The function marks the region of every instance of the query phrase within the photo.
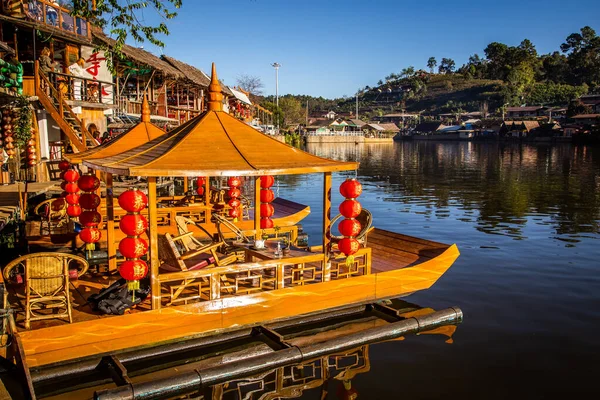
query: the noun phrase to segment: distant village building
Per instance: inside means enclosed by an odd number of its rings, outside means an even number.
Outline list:
[[[500,131],[500,135],[516,138],[524,138],[528,136],[531,132],[540,127],[539,121],[505,121]]]
[[[384,137],[393,136],[401,130],[393,123],[368,123],[362,127],[362,130],[368,135],[380,137]]]
[[[548,107],[540,106],[523,106],[521,107],[510,107],[506,108],[506,113],[505,118],[532,118],[543,117],[547,115]]]
[[[405,121],[410,120],[414,120],[419,118],[419,114],[401,113],[393,113],[389,114],[386,114],[379,118],[380,122],[385,123],[391,123],[399,125],[403,124]]]
[[[416,133],[434,133],[440,131],[448,126],[444,125],[441,121],[433,121],[431,122],[426,122],[418,124],[415,128],[413,132]]]

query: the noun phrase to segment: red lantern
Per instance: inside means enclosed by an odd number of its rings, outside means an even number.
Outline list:
[[[240,206],[241,205],[241,201],[239,199],[235,198],[231,198],[228,203],[229,206],[233,208],[236,208]]]
[[[119,225],[120,229],[128,236],[138,236],[142,234],[147,230],[148,226],[148,222],[146,218],[142,215],[138,214],[127,214],[120,219]]]
[[[68,193],[77,193],[79,190],[78,184],[74,182],[69,182],[64,185],[64,190]],[[62,185],[61,186],[62,188]]]
[[[344,200],[339,207],[339,212],[346,218],[356,218],[360,214],[362,210],[362,206],[358,201],[354,200]]]
[[[346,179],[340,186],[339,191],[343,197],[352,199],[356,198],[360,196],[362,192],[362,184],[355,179]]]
[[[269,229],[274,227],[274,223],[271,218],[261,218],[260,223],[260,228],[263,229]]]
[[[236,208],[231,208],[228,213],[231,218],[237,218],[239,215],[239,210]]]
[[[238,177],[229,177],[227,183],[229,187],[234,188],[241,186],[241,179]]]
[[[134,237],[128,237],[121,240],[119,244],[119,250],[124,257],[129,258],[139,258],[147,254],[148,250],[148,245],[145,239]]]
[[[350,256],[354,254],[359,250],[360,246],[360,244],[356,239],[352,238],[343,238],[338,242],[338,246],[339,250],[347,256]]]
[[[33,166],[37,164],[37,160],[33,158],[34,159],[29,159],[28,161],[28,165],[31,166]]]
[[[81,207],[77,204],[72,204],[74,205],[69,205],[67,208],[67,213],[69,216],[70,217],[74,218],[80,216],[82,212],[82,211]]]
[[[81,190],[87,192],[92,192],[97,190],[100,186],[100,180],[94,175],[88,174],[80,177],[78,181],[78,185]]]
[[[205,188],[202,186],[198,186],[196,192],[199,196],[203,196],[205,191]]]
[[[139,212],[146,208],[148,204],[148,200],[146,195],[142,191],[138,190],[128,190],[119,195],[118,202],[120,207],[129,212]]]
[[[274,199],[275,197],[273,191],[269,189],[262,189],[260,193],[260,199],[261,203],[271,203]]]
[[[58,165],[58,166],[60,170],[65,171],[69,169],[71,165],[68,161],[64,160],[61,160]]]
[[[71,194],[67,194],[65,197],[66,202],[70,205],[74,205],[79,204],[79,198],[80,198],[79,194],[75,193],[70,193]]]
[[[36,151],[35,147],[27,147],[26,152],[27,150],[28,155],[31,155],[36,153]]]
[[[69,169],[64,172],[64,180],[68,182],[77,182],[80,176],[78,172],[74,169]]]
[[[139,280],[145,277],[148,271],[148,267],[145,261],[139,260],[128,260],[123,262],[119,268],[119,272],[122,277],[129,281]]]
[[[92,244],[98,242],[101,238],[101,232],[98,228],[92,227],[87,227],[83,229],[82,229],[80,233],[80,236],[81,240],[88,244]]]
[[[196,181],[196,183],[197,187],[201,187],[205,185],[206,182],[204,177],[198,177]]]
[[[60,196],[63,198],[65,198],[69,193],[65,191],[63,191]]]
[[[260,177],[261,183],[261,188],[263,189],[267,189],[273,186],[274,182],[274,177],[270,175],[266,175],[268,176],[262,176]]]
[[[64,180],[64,175],[66,171],[61,171],[59,175],[59,178],[62,180]]]
[[[82,212],[79,218],[79,220],[82,226],[87,227],[91,227],[96,226],[101,223],[102,219],[101,214],[94,210],[87,210]]]
[[[83,193],[79,198],[79,204],[85,209],[95,209],[100,205],[101,201],[100,197],[96,194],[94,193]]]
[[[260,205],[260,216],[263,217],[272,217],[274,214],[274,208],[271,204],[267,203],[265,203]]]
[[[65,190],[66,186],[68,182],[66,181],[62,181],[60,185],[61,189]]]
[[[241,194],[241,193],[240,189],[236,188],[232,188],[228,190],[228,196],[231,198],[236,198],[240,196]]]
[[[344,236],[351,237],[356,236],[359,234],[362,227],[359,221],[355,219],[344,219],[339,223],[338,228],[339,232]]]

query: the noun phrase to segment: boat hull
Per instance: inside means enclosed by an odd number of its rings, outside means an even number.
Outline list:
[[[444,249],[440,254],[423,262],[408,267],[344,279],[225,298],[137,313],[24,332],[20,333],[28,368],[63,362],[96,355],[107,354],[148,346],[218,333],[242,327],[274,322],[348,306],[375,302],[380,300],[404,296],[431,287],[448,269],[460,254],[455,244]]]

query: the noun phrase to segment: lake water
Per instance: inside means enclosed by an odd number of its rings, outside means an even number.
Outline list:
[[[464,321],[454,335],[454,344],[447,344],[442,336],[425,335],[408,337],[406,341],[377,344],[370,347],[371,369],[353,379],[353,386],[363,399],[514,398],[538,399],[559,396],[570,398],[597,393],[596,381],[600,369],[600,148],[565,145],[534,145],[452,142],[405,142],[399,143],[359,145],[347,144],[308,146],[308,152],[335,159],[360,161],[358,176],[365,189],[359,201],[372,212],[377,227],[440,242],[457,244],[462,254],[448,272],[429,290],[417,293],[405,299],[425,307],[440,309],[455,305],[464,311]],[[278,183],[281,196],[312,206],[312,214],[302,223],[312,245],[320,242],[322,206],[322,174],[280,177]],[[333,217],[342,199],[337,190],[343,179],[355,173],[340,173],[333,176]],[[303,398],[316,398],[316,391],[306,391]]]

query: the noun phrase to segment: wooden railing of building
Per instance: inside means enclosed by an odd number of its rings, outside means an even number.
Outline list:
[[[23,2],[25,9],[27,15],[38,23],[46,25],[65,33],[68,33],[82,37],[91,38],[91,31],[89,22],[85,19],[71,16],[69,10],[47,0],[32,0],[28,2]]]
[[[94,138],[74,112],[66,100],[63,91],[53,85],[48,76],[41,71],[38,60],[36,61],[34,74],[35,82],[35,93],[46,110],[55,121],[77,151],[83,151],[88,148],[88,144],[94,146],[99,144]]]

